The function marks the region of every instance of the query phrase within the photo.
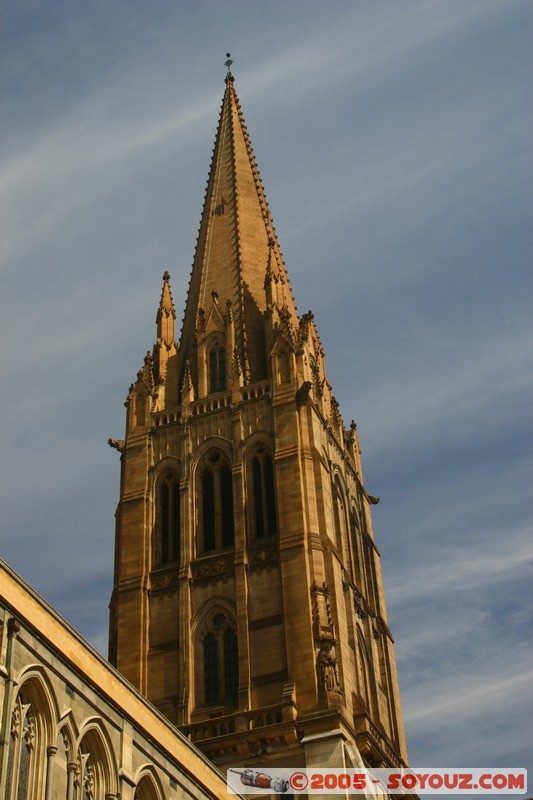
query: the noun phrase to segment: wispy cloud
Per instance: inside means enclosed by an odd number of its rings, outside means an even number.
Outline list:
[[[495,539],[492,543],[493,552],[480,551],[476,543],[457,552],[456,548],[446,547],[439,548],[433,556],[436,563],[425,565],[424,569],[415,568],[411,571],[402,571],[401,585],[388,585],[389,591],[394,602],[419,601],[430,598],[437,598],[443,594],[449,594],[458,590],[465,594],[475,592],[482,586],[494,585],[498,580],[517,581],[520,577],[525,578],[533,566],[533,544],[527,541],[515,543],[511,552],[502,547],[502,541]],[[528,531],[524,531],[525,538]]]

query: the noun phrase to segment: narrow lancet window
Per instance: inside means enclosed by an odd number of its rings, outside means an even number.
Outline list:
[[[217,612],[212,615],[207,624],[207,630],[201,642],[203,667],[203,703],[208,706],[221,705],[235,707],[237,702],[239,681],[238,654],[238,640],[234,621],[224,612]]]
[[[275,536],[277,532],[277,522],[274,473],[272,458],[260,447],[252,459],[251,470],[254,536],[257,540],[269,536]]]
[[[220,392],[226,390],[226,367],[225,350],[223,346],[217,342],[211,348],[209,352],[209,385],[210,393]]]
[[[178,477],[172,472],[167,472],[158,485],[157,512],[157,542],[155,560],[157,564],[164,564],[172,562],[178,562],[180,558],[180,494]]]
[[[200,472],[198,506],[200,511],[197,544],[199,553],[207,553],[222,548],[233,546],[235,537],[234,524],[233,483],[231,466],[218,450],[213,450],[207,454],[203,467]]]

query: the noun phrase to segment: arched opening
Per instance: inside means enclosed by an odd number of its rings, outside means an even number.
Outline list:
[[[114,771],[111,766],[111,758],[110,751],[96,722],[93,726],[89,727],[83,735],[78,748],[76,784],[80,800],[97,800],[115,792]]]
[[[156,787],[156,783],[150,774],[144,774],[138,782],[135,791],[134,800],[160,800],[162,796],[160,792]]]
[[[26,674],[20,678],[21,684],[14,702],[9,731],[5,733],[9,737],[6,782],[6,800],[28,800],[44,791],[47,778],[47,747],[52,744],[52,734],[54,715],[53,705],[55,701],[40,675],[35,675],[34,670],[40,668],[31,668],[32,675]]]

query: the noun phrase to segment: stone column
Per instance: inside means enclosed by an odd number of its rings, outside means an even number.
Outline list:
[[[47,766],[46,777],[45,800],[52,800],[53,776],[53,769],[54,759],[57,752],[57,746],[49,746],[47,749]]]
[[[76,775],[77,771],[77,762],[67,762],[67,773],[68,777],[67,786],[67,800],[74,800],[75,780]]]

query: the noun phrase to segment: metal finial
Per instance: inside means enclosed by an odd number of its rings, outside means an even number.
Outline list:
[[[231,54],[228,52],[227,54],[226,52],[227,60],[224,64],[227,68],[227,76],[225,77],[229,78],[233,77],[230,68],[233,63],[233,60],[231,60]]]

